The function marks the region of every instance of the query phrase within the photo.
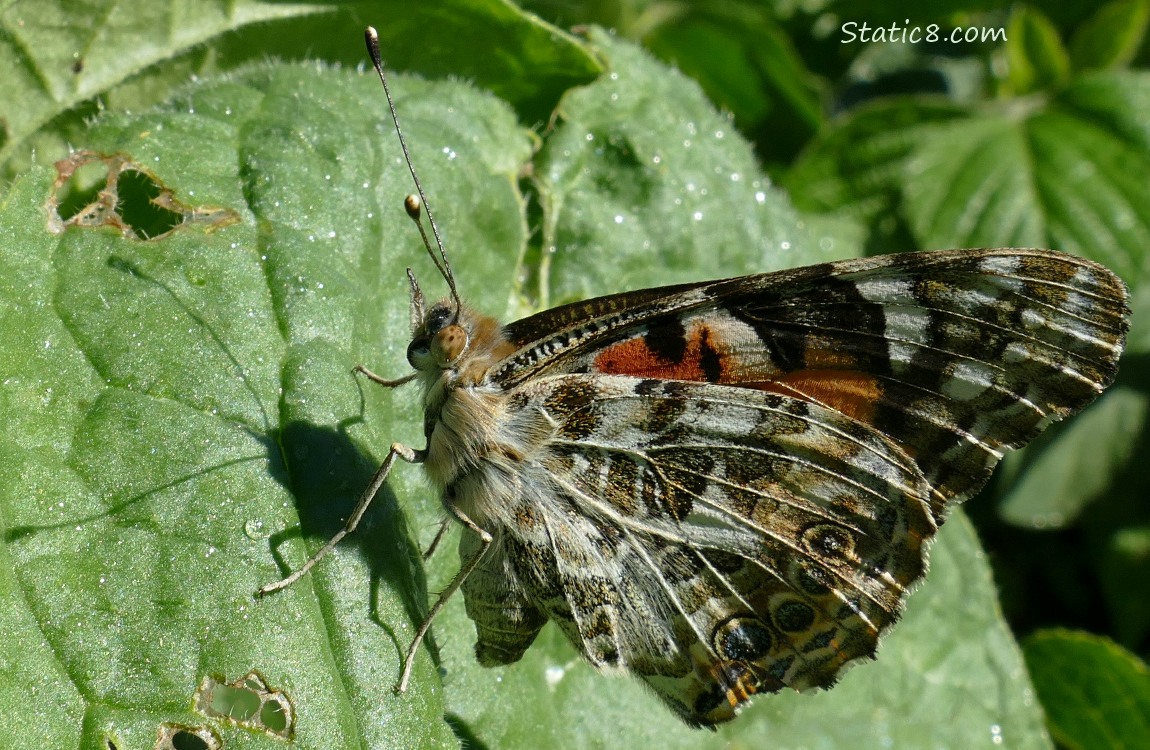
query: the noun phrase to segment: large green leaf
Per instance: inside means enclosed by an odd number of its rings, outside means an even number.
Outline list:
[[[811,210],[852,212],[871,221],[877,233],[890,232],[882,226],[899,215],[906,223],[905,245],[888,249],[1029,245],[1060,248],[1104,262],[1135,286],[1145,280],[1150,232],[1150,190],[1139,176],[1150,163],[1150,144],[1141,110],[1150,94],[1150,79],[1143,73],[1107,73],[1079,79],[1043,107],[1031,101],[1017,101],[972,115],[950,104],[928,100],[896,100],[875,104],[843,120],[806,153],[786,182],[800,205]]]
[[[1081,632],[1052,629],[1037,632],[1025,641],[1024,654],[1035,679],[1035,687],[1046,709],[1051,730],[1062,746],[1072,750],[1117,750],[1150,746],[1150,671],[1144,662],[1108,639]]]
[[[378,83],[365,76],[283,65],[196,87],[169,109],[142,117],[107,116],[88,136],[89,149],[125,154],[190,204],[233,209],[242,221],[210,231],[190,223],[162,239],[140,242],[99,227],[49,234],[44,208],[52,176],[40,169],[22,178],[9,193],[5,214],[6,292],[6,416],[15,429],[5,437],[5,510],[14,590],[21,593],[28,625],[16,643],[54,655],[61,680],[45,695],[65,695],[83,722],[61,720],[60,738],[80,733],[82,746],[149,747],[159,719],[195,725],[191,696],[207,674],[234,679],[254,668],[295,702],[301,747],[424,746],[451,743],[439,694],[423,690],[399,700],[371,665],[395,667],[396,624],[419,616],[425,594],[413,571],[404,514],[389,496],[377,504],[373,528],[292,591],[256,603],[253,589],[279,576],[276,559],[297,568],[307,551],[294,529],[301,515],[307,538],[329,536],[375,468],[364,451],[419,435],[412,408],[365,423],[363,400],[349,369],[360,361],[385,371],[402,363],[407,309],[402,263],[421,257],[399,203],[410,184],[389,127],[361,104],[379,98]],[[460,248],[460,274],[485,266],[512,268],[526,236],[514,175],[531,150],[508,109],[462,85],[410,86],[395,82],[427,180],[477,197],[463,206],[445,198],[440,215]],[[228,747],[276,746],[264,735],[231,729]],[[486,289],[494,300],[509,297],[512,274],[493,274]],[[27,746],[14,722],[5,746]],[[418,678],[435,679],[426,660]],[[385,396],[368,388],[372,404]]]
[[[355,66],[363,63],[362,45],[354,31],[369,23],[378,26],[387,64],[436,76],[454,75],[477,80],[513,104],[528,123],[545,120],[563,89],[597,75],[600,67],[573,38],[515,7],[509,0],[448,0],[414,5],[396,0],[296,3],[243,0],[227,3],[207,3],[196,0],[150,3],[145,0],[40,0],[7,3],[0,11],[0,64],[6,72],[0,92],[0,164],[10,169],[25,164],[34,149],[50,153],[82,131],[85,119],[96,112],[95,99],[106,101],[111,107],[139,109],[163,100],[190,75],[205,76],[274,57],[287,60],[320,59]]]
[[[594,36],[612,66],[611,73],[590,87],[572,90],[559,105],[557,127],[549,135],[535,167],[544,212],[542,269],[545,301],[563,302],[616,290],[771,270],[829,256],[845,257],[850,250],[834,236],[817,234],[802,223],[785,196],[763,173],[746,143],[706,100],[697,86],[628,46],[610,43],[605,34]]]

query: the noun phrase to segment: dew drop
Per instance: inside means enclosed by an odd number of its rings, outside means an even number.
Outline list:
[[[563,678],[566,672],[565,668],[561,666],[548,666],[545,672],[545,679],[549,688],[554,689]]]

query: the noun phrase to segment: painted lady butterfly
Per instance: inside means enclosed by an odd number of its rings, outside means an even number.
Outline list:
[[[398,689],[406,688],[415,651],[446,600],[459,588],[478,635],[476,655],[482,665],[505,665],[520,659],[548,620],[554,621],[590,664],[624,668],[645,682],[689,725],[727,722],[754,693],[830,686],[848,663],[874,655],[879,638],[898,618],[908,591],[925,572],[927,547],[950,509],[979,490],[1006,449],[1022,447],[1050,423],[1084,408],[1114,379],[1127,327],[1126,289],[1114,273],[1092,262],[1049,250],[1001,249],[924,252],[853,260],[771,273],[623,293],[554,308],[506,326],[461,304],[442,244],[437,258],[420,224],[429,253],[451,288],[451,297],[428,307],[410,271],[413,336],[406,355],[415,373],[393,381],[359,370],[387,387],[415,380],[422,387],[427,445],[422,451],[395,444],[342,532],[289,578],[260,590],[267,594],[296,580],[355,526],[397,459],[423,464],[451,518],[466,527],[460,545],[462,568],[431,609],[409,650]],[[369,28],[368,43],[378,70],[378,41]],[[420,201],[411,197],[407,208],[419,224]]]

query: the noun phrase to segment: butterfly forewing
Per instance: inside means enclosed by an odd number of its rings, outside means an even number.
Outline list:
[[[827,405],[885,432],[914,456],[935,491],[934,510],[941,519],[950,500],[968,497],[983,484],[1003,450],[1022,446],[1050,422],[1082,408],[1113,380],[1127,323],[1124,285],[1110,271],[1090,261],[1046,250],[965,250],[883,256],[713,282],[623,294],[559,308],[508,326],[509,338],[522,348],[497,368],[495,376],[509,387],[545,373],[588,371],[708,382],[780,392]],[[576,316],[583,322],[545,333],[547,324]]]

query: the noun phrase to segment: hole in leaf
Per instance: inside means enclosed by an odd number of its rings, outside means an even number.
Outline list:
[[[223,743],[213,730],[207,727],[192,727],[176,724],[161,724],[154,750],[222,750]]]
[[[209,718],[223,719],[243,727],[258,730],[282,739],[291,739],[294,729],[294,709],[290,701],[282,691],[271,689],[257,672],[253,671],[233,682],[225,682],[223,677],[207,676],[199,687],[195,701],[195,709]]]
[[[102,162],[90,162],[79,166],[73,173],[70,179],[57,192],[58,204],[57,211],[61,219],[67,222],[80,213],[85,207],[98,201],[100,192],[108,182],[108,165]]]
[[[208,710],[215,715],[228,718],[239,723],[247,722],[260,710],[261,702],[258,694],[249,689],[232,687],[227,685],[218,685],[211,691],[211,702]]]
[[[259,721],[270,731],[277,734],[281,734],[287,730],[289,725],[290,707],[280,696],[269,696],[268,700],[264,703],[260,711]]]
[[[200,737],[194,734],[184,731],[180,731],[173,735],[171,743],[173,750],[209,750],[208,744]]]
[[[93,228],[107,226],[115,228],[127,239],[155,239],[188,224],[205,224],[210,229],[239,222],[239,215],[230,209],[186,206],[175,199],[173,192],[152,174],[121,154],[107,156],[82,150],[55,164],[58,174],[48,206],[48,229],[54,233],[59,233],[72,226]]]
[[[162,206],[162,197],[165,191],[145,173],[135,170],[126,170],[121,174],[119,182],[119,201],[118,212],[125,223],[133,229],[136,235],[146,239],[162,235],[175,228],[184,222],[184,215]]]

